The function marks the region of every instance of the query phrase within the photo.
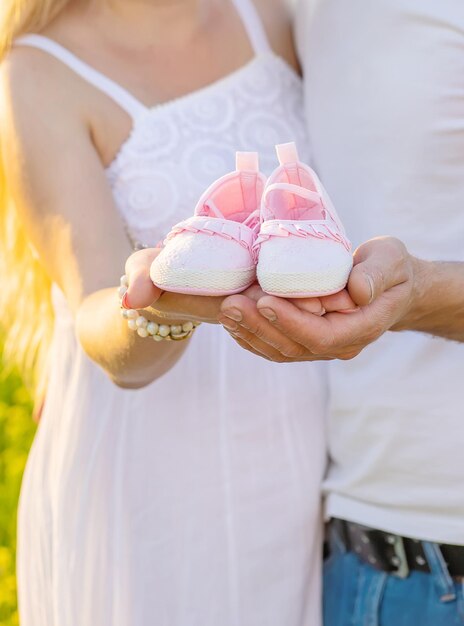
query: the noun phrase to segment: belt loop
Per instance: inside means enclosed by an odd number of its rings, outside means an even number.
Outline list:
[[[330,542],[331,550],[339,554],[345,554],[347,551],[347,547],[344,534],[344,523],[340,520],[336,519],[332,519],[329,523],[329,538]]]
[[[453,580],[448,571],[448,569],[438,544],[430,542],[423,541],[422,544],[430,568],[431,574],[434,578],[435,583],[437,587],[441,602],[451,602],[456,600],[456,592]]]

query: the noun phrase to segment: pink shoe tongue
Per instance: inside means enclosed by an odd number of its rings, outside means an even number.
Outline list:
[[[289,218],[296,221],[316,221],[327,220],[327,213],[322,204],[323,203],[314,203],[313,205],[305,207],[295,207],[289,211]]]
[[[273,183],[267,186],[264,195],[264,217],[267,221],[269,219],[312,220],[325,220],[327,215],[322,198],[318,192],[306,188],[302,186],[291,183],[279,182],[281,183]]]

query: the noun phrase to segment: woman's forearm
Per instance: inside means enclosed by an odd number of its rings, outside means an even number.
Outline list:
[[[118,297],[115,289],[104,289],[87,296],[82,302],[77,312],[76,323],[78,339],[88,356],[105,370],[118,387],[135,388],[143,387],[161,376],[171,369],[182,355],[190,340],[176,342],[172,341],[156,342],[147,338],[142,338],[128,328],[127,321],[120,316]],[[186,320],[162,319],[163,323],[171,324],[180,323]],[[156,321],[150,311],[147,316]]]

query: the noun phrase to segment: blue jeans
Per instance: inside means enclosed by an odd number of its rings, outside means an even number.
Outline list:
[[[377,570],[359,560],[355,554],[346,551],[338,537],[331,537],[331,552],[324,566],[324,626],[462,626],[464,622],[464,583],[454,581],[448,574],[441,553],[436,545],[428,542],[423,543],[431,570],[430,574],[419,572],[411,572],[407,578],[402,579]]]

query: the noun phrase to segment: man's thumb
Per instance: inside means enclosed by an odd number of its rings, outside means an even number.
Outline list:
[[[379,237],[366,242],[357,248],[354,254],[354,266],[349,279],[347,287],[349,293],[354,302],[359,306],[367,306],[387,290],[406,281],[408,276],[405,270],[407,253],[405,246],[397,239],[390,237]]]

